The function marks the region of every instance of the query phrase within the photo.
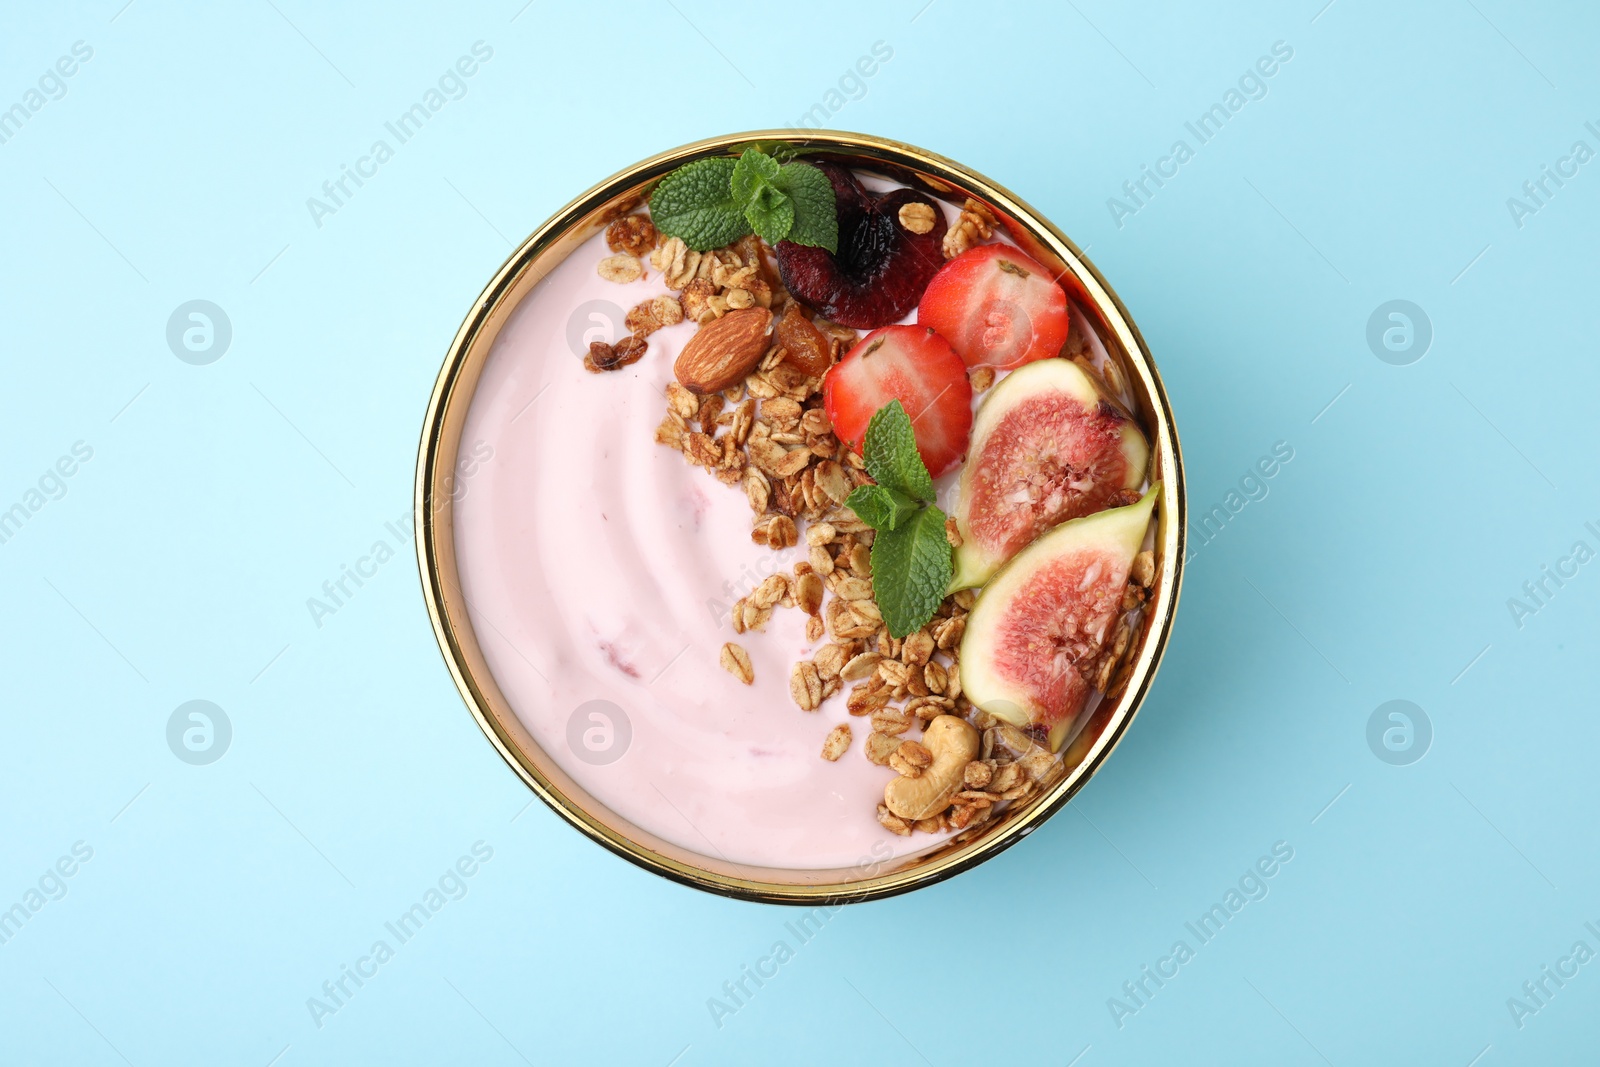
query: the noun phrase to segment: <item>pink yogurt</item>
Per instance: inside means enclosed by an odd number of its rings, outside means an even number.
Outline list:
[[[813,712],[801,712],[788,693],[792,666],[817,650],[805,640],[805,616],[797,609],[777,608],[764,633],[734,634],[727,613],[733,602],[774,571],[791,571],[802,550],[774,551],[751,542],[751,514],[740,485],[726,486],[653,439],[675,358],[696,327],[688,322],[653,333],[643,359],[618,371],[594,375],[581,365],[588,339],[618,339],[623,310],[666,291],[658,272],[627,286],[601,280],[594,265],[609,252],[598,236],[574,251],[522,301],[495,343],[470,408],[461,445],[464,455],[481,442],[494,453],[473,475],[454,511],[458,568],[473,627],[502,692],[537,742],[590,793],[632,823],[686,848],[737,863],[798,869],[842,867],[921,851],[939,842],[926,834],[904,839],[881,828],[873,814],[893,771],[869,763],[862,751],[870,723],[845,714],[846,689]],[[590,701],[609,701],[624,714],[632,734],[619,758],[603,763],[621,742],[597,720],[582,723],[598,753],[569,745],[569,718]],[[751,655],[756,681],[745,687],[718,665],[726,641],[740,642]],[[853,727],[853,746],[835,763],[820,758],[824,738],[840,722]]]

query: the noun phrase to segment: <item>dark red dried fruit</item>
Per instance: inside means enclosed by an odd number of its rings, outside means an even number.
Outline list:
[[[638,361],[645,354],[649,343],[642,338],[632,335],[626,335],[613,346],[602,341],[591,341],[588,354],[584,358],[584,366],[588,370],[595,373],[616,370]]]
[[[781,278],[792,295],[833,322],[859,329],[873,329],[898,322],[914,308],[928,284],[943,265],[942,242],[948,225],[941,209],[928,195],[904,188],[879,196],[866,190],[847,169],[831,163],[817,163],[834,186],[839,232],[838,252],[781,241],[776,249]],[[923,203],[934,209],[934,226],[927,234],[916,234],[905,229],[898,220],[899,209],[909,203]]]

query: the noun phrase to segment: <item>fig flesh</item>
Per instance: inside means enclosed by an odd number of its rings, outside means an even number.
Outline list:
[[[1018,553],[983,589],[968,617],[960,651],[960,677],[963,694],[984,711],[1059,744],[1065,728],[1084,707],[1093,690],[1092,681],[1118,621],[1132,562],[1143,545],[1160,487],[1158,482],[1137,503],[1065,522]]]
[[[981,585],[1007,560],[1054,525],[1130,500],[1146,476],[1150,449],[1131,417],[1104,395],[1084,370],[1069,360],[1052,358],[1029,363],[1005,376],[985,398],[976,415],[961,477],[955,517],[963,543],[957,550],[953,590]]]

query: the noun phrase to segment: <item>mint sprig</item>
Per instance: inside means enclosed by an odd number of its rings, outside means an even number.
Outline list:
[[[945,531],[946,516],[934,503],[934,490],[930,474],[917,451],[912,424],[901,402],[895,399],[878,410],[869,421],[862,450],[867,469],[878,484],[856,487],[845,503],[876,531],[871,551],[874,595],[891,636],[900,639],[924,626],[941,603],[953,575],[953,553]]]
[[[837,251],[838,234],[835,197],[828,177],[812,165],[797,162],[781,163],[759,148],[747,148],[738,159],[714,158],[689,163],[665,176],[651,196],[650,211],[655,227],[668,236],[681,238],[693,250],[704,251],[726,245],[753,231],[770,243],[787,240]]]

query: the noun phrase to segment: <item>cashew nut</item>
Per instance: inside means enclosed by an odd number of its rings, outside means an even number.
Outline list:
[[[885,804],[892,813],[900,818],[914,821],[932,817],[948,808],[956,792],[962,788],[964,768],[977,754],[979,743],[978,732],[963,719],[948,714],[933,718],[920,741],[933,755],[933,762],[918,778],[898,777],[885,787]]]

